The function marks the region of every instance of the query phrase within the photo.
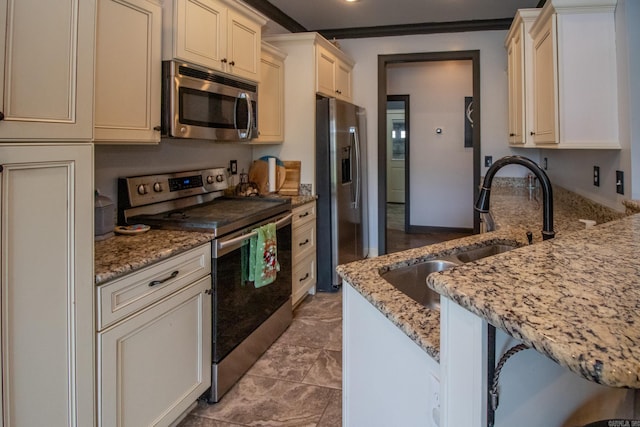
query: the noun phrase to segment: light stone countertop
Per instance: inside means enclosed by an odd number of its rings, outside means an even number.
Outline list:
[[[213,233],[164,230],[151,229],[147,232],[135,235],[116,235],[108,239],[95,242],[94,249],[94,258],[95,284],[99,285],[111,280],[117,278],[208,242],[214,238]]]
[[[640,388],[640,259],[640,214],[578,232],[566,234],[551,240],[460,266],[448,271],[429,275],[427,282],[431,288],[565,367],[589,380],[608,386]]]
[[[514,313],[513,308],[516,288],[511,288],[499,280],[503,272],[496,265],[510,266],[512,277],[519,277],[523,265],[530,261],[527,254],[541,252],[547,255],[547,264],[538,265],[573,279],[575,283],[580,283],[582,275],[594,273],[590,277],[597,277],[599,263],[588,255],[581,264],[580,251],[566,259],[554,253],[566,245],[570,248],[579,239],[600,238],[608,233],[600,231],[617,224],[639,223],[637,233],[640,234],[640,217],[603,225],[586,231],[579,219],[594,219],[599,222],[615,220],[624,215],[584,199],[559,187],[554,187],[554,227],[556,239],[541,244],[542,201],[526,188],[502,187],[492,189],[491,209],[500,230],[492,232],[400,252],[338,266],[338,273],[373,305],[432,357],[439,361],[440,320],[438,312],[426,308],[411,299],[385,281],[380,275],[389,270],[488,244],[502,243],[525,247],[436,274],[430,277],[431,286],[443,295],[451,297],[459,304],[499,327],[507,325],[506,333],[521,332],[508,319],[516,323],[528,312]],[[511,305],[504,304],[505,310],[511,309],[511,318],[508,313],[495,319],[493,310],[494,296],[486,293],[486,282],[502,283],[501,290],[512,298]],[[609,381],[591,370],[568,363],[566,358],[558,357],[558,351],[544,351],[549,343],[537,342],[540,352],[593,381],[614,385]],[[540,324],[546,326],[558,324],[539,315],[550,310],[549,305],[558,307],[563,301],[561,284],[550,291],[547,286],[547,299],[536,311]],[[575,323],[580,314],[575,312],[575,317],[565,323],[567,337],[585,332],[578,327],[592,317],[591,313]],[[610,237],[602,241],[589,243],[607,254],[615,253],[617,240]],[[616,279],[618,270],[626,271],[622,261],[613,271],[605,265],[603,270]],[[525,232],[532,230],[535,244],[527,247]],[[633,269],[626,277],[631,280],[640,273],[640,264],[637,271]],[[617,309],[603,307],[602,311],[610,314]],[[575,340],[573,351],[579,347],[579,340]],[[524,299],[530,290],[522,288]],[[538,325],[529,325],[529,329],[535,330]],[[588,296],[590,287],[582,290]],[[586,273],[588,265],[593,271]],[[565,306],[558,313],[570,308]],[[640,375],[635,371],[637,382]],[[628,236],[629,244],[634,239]],[[515,338],[524,338],[514,333]],[[623,356],[628,353],[613,353]],[[476,276],[482,272],[481,280]],[[640,298],[636,299],[640,309]],[[616,228],[615,232],[624,232]],[[563,280],[555,276],[556,281]]]

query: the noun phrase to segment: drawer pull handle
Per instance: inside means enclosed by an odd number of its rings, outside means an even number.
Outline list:
[[[309,239],[307,239],[303,242],[299,243],[300,248],[301,247],[309,243]]]
[[[179,272],[177,269],[176,271],[174,271],[167,277],[163,279],[158,280],[154,280],[149,283],[149,287],[155,286],[163,283],[178,276]]]
[[[308,211],[303,214],[301,214],[300,213],[299,218],[303,218],[309,215],[310,214]]]
[[[309,273],[306,273],[304,277],[300,278],[299,281],[301,282],[305,280],[309,277]]]

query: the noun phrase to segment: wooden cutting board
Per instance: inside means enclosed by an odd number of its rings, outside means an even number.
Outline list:
[[[263,158],[253,161],[253,162],[249,169],[249,181],[255,183],[261,195],[269,193],[268,188],[268,161]],[[281,188],[285,181],[286,171],[284,166],[276,164],[276,192]]]
[[[279,191],[279,194],[284,195],[295,196],[299,194],[300,179],[301,171],[301,161],[283,161],[286,173],[285,180],[282,186]]]

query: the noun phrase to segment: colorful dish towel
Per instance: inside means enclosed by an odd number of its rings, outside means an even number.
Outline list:
[[[281,269],[277,259],[277,251],[276,228],[275,223],[270,223],[255,229],[258,234],[250,239],[249,274],[249,281],[253,281],[255,288],[265,286],[273,282],[276,278],[277,272]]]

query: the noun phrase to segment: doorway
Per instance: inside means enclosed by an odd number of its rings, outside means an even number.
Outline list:
[[[460,51],[387,55],[379,55],[378,60],[378,169],[379,184],[378,205],[378,230],[379,252],[381,254],[459,237],[479,232],[479,215],[473,211],[473,201],[477,196],[480,179],[480,108],[479,51]],[[405,121],[409,120],[410,98],[406,95],[389,95],[388,77],[398,68],[436,67],[444,61],[458,61],[469,64],[471,77],[471,98],[475,107],[470,111],[469,118],[473,124],[466,142],[467,150],[467,162],[471,156],[472,166],[465,162],[462,166],[472,170],[460,185],[467,186],[464,190],[463,212],[467,205],[470,211],[463,214],[467,215],[467,226],[463,228],[450,227],[424,227],[411,224],[411,194],[423,187],[414,185],[414,191],[410,192],[411,181],[418,179],[413,175],[422,173],[414,162],[415,170],[410,172],[410,161],[411,153],[408,143],[411,137],[410,129],[405,129],[406,141],[402,142],[399,134],[402,124],[402,101],[406,104]],[[392,215],[402,203],[400,184],[403,180],[405,184],[403,232],[398,230],[397,217]],[[415,129],[413,144],[417,144],[415,155],[419,155],[424,160],[425,129],[419,132],[417,143]],[[415,201],[413,214],[417,216],[428,209],[422,208],[425,198],[421,195]],[[434,132],[445,134],[452,129],[433,128]],[[396,247],[398,235],[405,241],[400,243],[400,248]],[[425,108],[421,105],[415,114],[422,114]],[[405,147],[404,158],[400,154],[399,147]],[[404,181],[400,176],[404,164]],[[418,126],[423,122],[425,118],[419,118]],[[423,175],[418,182],[425,182]],[[431,204],[436,211],[437,204]],[[441,181],[437,186],[444,187]],[[463,97],[462,102],[469,101]],[[460,137],[460,145],[464,138]],[[440,237],[436,235],[446,233]],[[393,138],[394,129],[396,138]],[[402,248],[402,244],[408,245]]]

